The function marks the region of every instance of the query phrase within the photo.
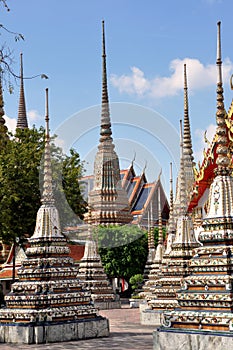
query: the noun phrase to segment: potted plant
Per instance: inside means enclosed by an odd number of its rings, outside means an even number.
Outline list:
[[[140,300],[144,298],[138,294],[140,287],[141,286],[143,281],[143,277],[142,274],[136,274],[130,278],[129,282],[133,291],[133,293],[130,299],[129,300],[131,309],[132,308],[138,308],[139,306]]]

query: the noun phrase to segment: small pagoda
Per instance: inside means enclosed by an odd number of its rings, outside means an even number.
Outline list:
[[[115,294],[111,285],[104,270],[101,259],[100,255],[97,250],[97,245],[92,235],[92,230],[90,222],[89,224],[89,234],[85,246],[84,255],[81,260],[79,264],[79,272],[77,278],[83,281],[85,285],[85,288],[91,292],[91,297],[96,308],[103,309],[121,308],[121,304],[119,296]],[[89,217],[91,223],[91,211],[89,208]]]
[[[107,226],[111,224],[115,225],[132,223],[133,217],[130,213],[130,209],[126,191],[122,186],[121,181],[119,163],[118,157],[115,151],[115,147],[113,143],[111,125],[109,104],[107,84],[106,58],[105,43],[104,20],[102,23],[102,34],[103,38],[102,45],[102,96],[101,115],[100,140],[94,164],[94,187],[89,193],[88,199],[92,212],[91,220],[93,224],[97,225],[101,224]],[[88,217],[86,215],[86,221],[88,221]]]
[[[148,277],[144,282],[145,282],[142,288],[143,290],[140,294],[140,295],[145,297],[145,295],[147,299],[149,299],[151,294],[151,289],[153,285],[155,285],[156,282],[158,278],[164,252],[163,237],[162,217],[161,212],[161,202],[160,187],[158,190],[158,213],[159,217],[158,224],[158,243],[154,253],[154,257],[152,262],[150,262]],[[153,238],[150,237],[150,241],[149,242],[153,244]],[[148,257],[147,261],[151,258],[149,254]],[[150,250],[149,253],[150,255]]]
[[[58,211],[55,205],[52,184],[48,107],[48,89],[46,89],[46,124],[43,191],[41,200],[42,204],[37,213],[35,232],[29,240],[30,245],[26,250],[26,259],[22,260],[22,265],[18,272],[19,280],[12,285],[11,291],[5,298],[6,308],[0,309],[0,343],[20,343],[33,344],[65,341],[108,336],[109,332],[108,320],[98,315],[98,311],[93,304],[90,291],[84,289],[83,282],[77,279],[78,267],[69,255],[69,248],[66,239],[61,231]]]
[[[141,323],[159,325],[161,322],[161,314],[163,310],[172,309],[178,306],[176,295],[177,290],[180,289],[180,280],[189,274],[189,262],[192,256],[192,250],[199,245],[196,241],[191,218],[186,214],[187,210],[187,199],[185,189],[185,180],[183,147],[182,124],[181,122],[180,131],[180,164],[179,179],[180,196],[179,200],[180,204],[180,212],[177,221],[177,226],[174,238],[174,225],[173,210],[170,217],[171,222],[169,227],[166,252],[163,255],[159,270],[154,285],[151,285],[149,292],[146,296],[148,307],[141,311]]]
[[[231,142],[228,137],[226,122],[226,112],[224,106],[224,100],[222,78],[222,71],[220,22],[218,22],[217,68],[218,72],[217,95],[216,129],[217,139],[216,161],[217,165],[214,179],[210,187],[209,196],[209,206],[208,213],[202,224],[203,229],[198,238],[203,245],[195,249],[190,266],[190,275],[182,280],[180,289],[177,294],[179,306],[176,310],[164,313],[163,325],[155,334],[155,350],[168,348],[172,342],[175,349],[187,346],[190,350],[199,349],[211,350],[214,345],[217,350],[223,350],[232,348],[233,344],[233,267],[232,257],[233,251],[233,183],[230,153]]]

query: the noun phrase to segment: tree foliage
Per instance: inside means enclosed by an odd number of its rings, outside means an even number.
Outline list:
[[[134,225],[124,225],[126,226],[99,227],[94,236],[98,241],[99,251],[105,271],[109,277],[122,277],[129,281],[131,277],[139,274],[143,274],[148,252],[148,235],[146,231],[141,229]],[[155,246],[157,246],[158,238],[158,229],[156,226],[154,229]],[[165,236],[165,229],[164,234]]]
[[[133,225],[129,226],[128,225],[124,226],[121,226],[109,228],[100,227],[99,229],[98,242],[100,247],[99,251],[104,268],[106,273],[111,277],[122,277],[128,280],[132,276],[138,273],[143,273],[144,268],[147,257],[147,236],[146,232]],[[114,240],[114,234],[116,237],[116,241],[121,244],[117,245],[116,242],[113,246]],[[136,238],[133,240],[133,236]],[[108,237],[110,238],[108,242]]]
[[[11,242],[14,237],[23,237],[26,235],[32,236],[34,230],[37,210],[41,204],[40,199],[41,195],[39,181],[39,172],[43,175],[41,171],[41,161],[44,150],[44,130],[42,127],[38,130],[34,127],[31,129],[17,129],[15,135],[10,137],[1,149],[0,154],[0,220],[1,224],[0,229],[0,237],[6,243]],[[78,153],[72,151],[71,156],[63,155],[60,149],[53,145],[52,148],[53,161],[55,169],[61,169],[61,178],[63,177],[64,188],[55,184],[56,195],[60,198],[64,197],[64,206],[68,207],[65,195],[68,194],[67,198],[74,211],[81,216],[85,210],[85,206],[83,202],[79,205],[82,199],[77,178],[82,176],[83,168]],[[63,225],[66,225],[70,219],[69,215],[63,218]],[[62,201],[61,199],[58,210],[62,210]],[[73,192],[71,195],[71,188],[73,188]]]

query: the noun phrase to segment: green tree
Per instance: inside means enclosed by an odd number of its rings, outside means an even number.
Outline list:
[[[0,237],[4,242],[9,243],[16,237],[23,237],[26,235],[32,236],[34,230],[37,210],[41,204],[40,200],[41,196],[39,182],[39,174],[41,171],[41,161],[44,150],[44,130],[42,127],[38,130],[34,127],[31,129],[17,129],[15,135],[11,136],[9,140],[0,152],[0,180],[1,184],[0,191]],[[56,196],[65,197],[67,189],[69,203],[79,216],[85,211],[85,204],[80,200],[81,196],[77,178],[82,176],[83,168],[78,153],[72,151],[71,156],[63,155],[60,149],[53,145],[51,147],[53,163],[55,163],[55,169],[61,169],[61,179],[63,169],[64,171],[63,183],[65,184],[64,188],[55,185]],[[65,217],[62,224],[66,225],[70,218]],[[62,210],[63,203],[60,201],[58,210]],[[69,206],[64,198],[64,206]],[[70,194],[72,185],[74,193]],[[76,176],[76,180],[74,184],[74,176]],[[81,201],[81,208],[78,206]]]
[[[124,277],[128,282],[133,275],[143,274],[148,252],[148,235],[147,231],[141,229],[134,225],[126,225],[124,226],[119,226],[105,227],[99,226],[94,234],[94,237],[98,242],[99,251],[105,271],[109,277]],[[155,247],[157,246],[158,240],[158,228],[154,228]],[[165,238],[165,228],[162,232]]]
[[[130,277],[136,274],[143,273],[144,268],[147,257],[147,233],[136,226],[132,225],[131,226],[125,225],[126,226],[104,227],[100,227],[98,230],[98,245],[100,246],[99,251],[104,268],[109,277],[122,277],[129,281]]]

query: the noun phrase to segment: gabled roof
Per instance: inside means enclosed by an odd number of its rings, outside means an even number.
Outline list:
[[[159,178],[153,182],[149,183],[148,182],[144,171],[137,177],[132,163],[127,169],[122,169],[120,172],[121,176],[122,186],[126,190],[131,210],[131,213],[134,217],[132,223],[137,224],[148,219],[144,219],[147,214],[150,203],[153,199],[154,213],[155,213],[157,209],[157,200],[153,197],[157,195],[156,192],[160,186],[162,190],[161,194],[164,205],[162,210],[163,214],[163,220],[168,220],[169,206],[166,196]],[[93,175],[82,177],[81,181],[83,185],[86,197],[88,190],[92,190],[93,186]],[[157,222],[157,219],[154,218],[154,221]]]

